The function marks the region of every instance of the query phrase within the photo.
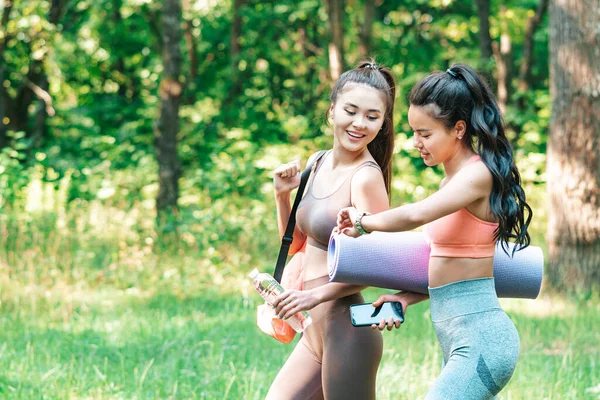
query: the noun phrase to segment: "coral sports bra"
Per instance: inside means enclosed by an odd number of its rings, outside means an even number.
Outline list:
[[[496,240],[494,236],[499,224],[495,222],[491,222],[485,221],[475,216],[464,208],[429,223],[424,226],[424,231],[426,239],[431,249],[430,256],[435,257],[466,258],[485,258],[494,256]],[[474,156],[469,160],[467,164],[480,160],[479,156]]]

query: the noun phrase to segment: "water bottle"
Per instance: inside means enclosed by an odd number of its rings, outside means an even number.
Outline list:
[[[253,279],[255,288],[259,294],[263,297],[268,304],[272,305],[278,295],[286,291],[271,275],[264,273],[259,273],[258,269],[253,269],[248,276]],[[286,321],[296,332],[301,332],[309,326],[313,322],[308,312],[302,311],[295,314]]]

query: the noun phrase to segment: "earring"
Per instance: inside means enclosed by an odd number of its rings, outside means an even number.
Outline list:
[[[462,136],[458,136],[458,139],[462,139]]]

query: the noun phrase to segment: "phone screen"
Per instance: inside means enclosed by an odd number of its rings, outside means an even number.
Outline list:
[[[385,302],[375,309],[370,303],[350,305],[350,310],[351,318],[353,326],[369,326],[373,324],[379,324],[383,317],[387,322],[391,316],[396,320],[404,321],[404,318],[402,310],[402,305],[398,302]]]

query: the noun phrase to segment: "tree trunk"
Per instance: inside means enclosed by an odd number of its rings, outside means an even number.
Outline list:
[[[4,53],[6,48],[6,44],[10,38],[7,29],[8,22],[10,18],[10,13],[12,9],[13,5],[12,1],[8,0],[5,4],[0,24],[4,33],[0,39],[0,149],[5,147],[8,143],[8,139],[7,135],[8,127],[7,113],[10,108],[10,104],[11,100],[9,95],[5,89],[3,83],[5,79],[5,70]]]
[[[241,48],[240,46],[239,39],[241,34],[242,24],[242,20],[240,12],[240,9],[244,3],[245,0],[234,0],[233,5],[233,19],[231,27],[230,47],[230,51],[231,67],[234,72],[237,71],[239,63],[239,56]]]
[[[30,61],[27,74],[23,82],[19,88],[13,103],[13,107],[7,111],[10,119],[9,128],[15,131],[24,131],[28,137],[32,134],[29,125],[29,108],[36,96],[36,92],[32,88],[39,87],[39,83],[45,79],[44,64],[44,58],[38,60],[36,59]],[[29,54],[31,55],[31,50]]]
[[[233,18],[231,28],[230,46],[231,78],[231,83],[226,97],[223,101],[223,105],[225,120],[228,125],[232,124],[234,121],[230,112],[236,99],[242,92],[245,79],[251,72],[251,67],[248,65],[243,73],[239,70],[241,46],[239,40],[242,33],[242,22],[240,10],[246,0],[234,0],[233,5]]]
[[[177,151],[177,136],[179,125],[178,117],[180,98],[182,91],[182,85],[179,79],[181,64],[181,53],[180,48],[181,32],[180,28],[181,18],[181,8],[179,0],[164,0],[164,5],[162,19],[162,58],[164,70],[159,87],[160,106],[158,119],[155,129],[155,147],[159,173],[159,189],[156,202],[158,220],[160,225],[166,221],[165,217],[177,213],[177,204],[179,192],[178,182],[181,172]]]
[[[371,0],[365,0],[364,7],[364,18],[359,35],[359,57],[363,59],[367,58],[371,52],[371,47],[372,27],[374,19],[376,6],[375,1]]]
[[[483,64],[487,64],[492,57],[493,53],[492,46],[492,40],[490,34],[490,24],[489,20],[490,12],[490,0],[476,0],[475,2],[479,18],[479,38],[480,58]]]
[[[118,73],[117,78],[117,82],[119,85],[118,95],[123,99],[126,99],[127,89],[127,73],[125,70],[125,64],[124,59],[119,51],[119,55],[113,67]],[[112,20],[113,24],[112,28],[115,35],[119,34],[118,33],[118,27],[122,25],[123,19],[121,14],[122,0],[113,0],[112,5]]]
[[[329,53],[330,75],[333,81],[337,80],[343,71],[344,67],[343,34],[344,4],[344,0],[325,0],[325,4],[327,9],[329,22],[331,40],[329,46]]]
[[[66,0],[52,0],[50,9],[49,14],[49,21],[53,24],[57,24],[61,17],[65,8],[66,4]]]
[[[533,61],[534,35],[540,25],[548,7],[549,0],[539,0],[539,2],[534,15],[528,19],[525,35],[524,42],[523,57],[519,72],[518,86],[520,91],[525,92],[529,89],[530,73],[532,62]],[[518,105],[522,109],[525,107],[521,99]]]
[[[600,51],[600,17],[597,0],[551,0],[550,5],[550,89],[552,101],[552,109],[547,164],[549,210],[548,233],[548,262],[547,271],[550,284],[567,291],[581,290],[589,291],[600,284]]]
[[[497,92],[498,104],[502,112],[506,113],[507,105],[510,100],[511,94],[512,70],[512,50],[511,41],[507,32],[502,32],[500,39],[500,44],[493,42],[493,46],[492,46],[496,63],[497,83]]]
[[[189,66],[189,73],[186,84],[186,95],[184,100],[186,104],[193,104],[195,100],[195,96],[196,80],[198,75],[199,63],[195,39],[193,33],[193,26],[189,14],[191,10],[190,0],[183,0],[184,24],[184,36],[186,44]]]

